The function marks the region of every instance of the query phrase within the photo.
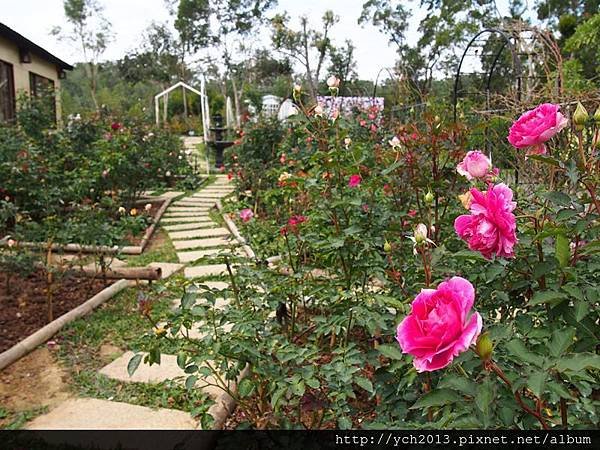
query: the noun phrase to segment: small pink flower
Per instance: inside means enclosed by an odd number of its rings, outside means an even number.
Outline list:
[[[368,213],[370,208],[368,204],[363,204],[362,207],[362,209],[364,213]]]
[[[245,223],[249,222],[252,218],[254,215],[253,211],[251,209],[247,208],[240,211],[239,214],[240,219]]]
[[[117,122],[113,122],[111,125],[111,129],[114,131],[118,131],[122,126],[121,124]]]
[[[371,132],[373,133],[377,132],[377,128],[378,129],[376,125],[375,124],[371,124],[370,129]]]
[[[487,259],[491,259],[494,254],[500,257],[510,258],[514,256],[513,246],[517,243],[516,228],[516,218],[512,212],[516,206],[516,202],[512,201],[513,192],[506,184],[490,185],[487,192],[481,192],[475,188],[470,189],[471,196],[470,205],[470,214],[458,216],[455,220],[454,227],[459,237],[466,242],[471,250],[478,251]]]
[[[348,182],[348,185],[351,189],[360,185],[362,180],[361,176],[358,174],[354,174],[352,175],[351,175]]]
[[[340,79],[335,76],[336,75],[331,75],[326,81],[327,84],[330,89],[335,89],[339,88],[340,83]]]
[[[515,148],[528,148],[528,154],[546,154],[546,149],[545,142],[552,138],[556,134],[568,125],[568,120],[559,112],[560,106],[554,104],[546,103],[540,105],[534,109],[526,112],[514,122],[509,131],[508,140]]]
[[[365,127],[366,125],[366,120],[362,119],[359,122],[359,124],[361,127]]]
[[[487,156],[480,151],[476,150],[474,151],[468,151],[462,162],[457,165],[456,169],[459,174],[466,177],[469,181],[475,178],[483,178],[491,171],[491,162]]]
[[[438,285],[438,289],[422,289],[420,293],[411,304],[411,313],[398,325],[396,338],[403,352],[413,355],[413,364],[418,372],[433,371],[441,369],[449,365],[455,357],[467,350],[469,346],[475,343],[482,329],[482,319],[478,312],[471,312],[475,297],[474,288],[470,282],[460,277],[454,277]]]
[[[279,161],[283,166],[286,162],[286,155],[284,152],[280,157]]]
[[[412,209],[408,211],[408,215],[411,217],[415,217],[417,214],[417,210]]]

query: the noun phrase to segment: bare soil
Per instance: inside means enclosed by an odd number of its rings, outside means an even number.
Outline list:
[[[10,293],[6,288],[7,274],[0,272],[0,352],[2,352],[39,329],[49,323],[47,300],[47,283],[43,271],[37,271],[31,276],[24,278],[14,275],[10,275]],[[106,287],[103,281],[95,279],[83,278],[76,278],[68,276],[54,282],[52,299],[53,319],[57,318],[83,303]]]
[[[51,350],[45,347],[40,347],[4,369],[0,373],[0,405],[9,409],[17,411],[25,410],[43,406],[47,406],[51,408],[69,397],[68,380],[67,372],[56,362]]]

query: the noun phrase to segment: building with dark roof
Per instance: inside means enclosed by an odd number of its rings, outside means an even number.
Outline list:
[[[60,99],[60,82],[73,67],[7,26],[0,22],[0,122],[13,122],[16,114],[18,96],[22,92],[32,96],[41,96],[46,95],[50,92],[54,93],[54,105],[57,121],[60,121],[61,114]]]

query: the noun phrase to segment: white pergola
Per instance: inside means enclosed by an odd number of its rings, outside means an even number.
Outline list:
[[[163,104],[163,122],[167,121],[169,93],[181,87],[185,95],[185,89],[200,96],[201,104],[201,118],[203,129],[204,142],[208,142],[209,138],[210,117],[208,99],[206,94],[205,81],[203,75],[200,79],[200,91],[188,85],[182,81],[180,81],[162,92],[158,94],[154,97],[155,109],[155,115],[156,125],[160,126],[160,99],[164,97]]]

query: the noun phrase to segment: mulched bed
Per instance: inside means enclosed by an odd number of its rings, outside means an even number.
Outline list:
[[[46,300],[46,283],[44,273],[39,271],[29,277],[23,278],[13,275],[10,280],[11,294],[6,293],[6,274],[0,271],[0,352],[4,351],[44,326],[48,323],[48,312]],[[57,318],[86,301],[109,285],[110,281],[106,284],[101,280],[93,280],[89,278],[83,278],[65,277],[55,283],[53,299],[53,318]]]

